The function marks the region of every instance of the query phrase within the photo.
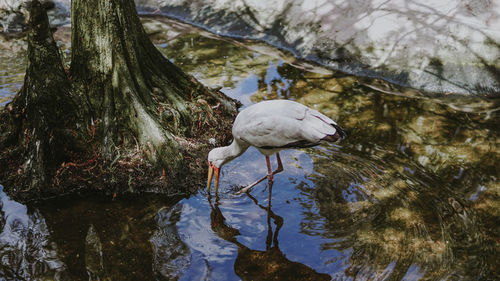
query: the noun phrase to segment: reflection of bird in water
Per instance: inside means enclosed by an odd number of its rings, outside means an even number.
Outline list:
[[[218,196],[216,199],[215,205],[212,205],[210,193],[208,198],[211,209],[210,220],[211,218],[211,229],[220,237],[225,240],[233,243],[237,243],[235,236],[240,235],[239,230],[232,227],[226,224],[225,221],[226,220],[219,208]]]
[[[254,202],[259,207],[267,211],[267,216],[268,232],[266,240],[266,251],[253,250],[238,242],[235,236],[240,234],[238,230],[227,225],[224,217],[218,206],[219,204],[217,197],[214,204],[212,204],[210,195],[208,198],[211,208],[211,228],[221,238],[238,246],[238,255],[235,261],[234,268],[235,273],[243,280],[331,280],[331,277],[327,274],[317,272],[313,269],[305,265],[298,262],[291,261],[279,250],[278,235],[279,231],[283,224],[283,218],[272,211],[269,205],[267,208],[259,204],[256,199],[249,194],[247,194]],[[275,221],[276,227],[274,234],[271,223],[271,218]]]
[[[345,137],[346,133],[336,122],[317,111],[296,102],[285,100],[271,100],[257,103],[241,111],[235,119],[232,130],[234,140],[229,146],[216,148],[208,153],[209,170],[207,188],[209,193],[213,175],[215,172],[215,192],[217,193],[220,169],[223,165],[236,158],[246,151],[249,146],[254,146],[265,156],[268,170],[267,177],[271,183],[274,174],[281,172],[283,168],[279,154],[280,150],[288,148],[303,148],[317,145],[322,141],[334,142]],[[276,153],[278,168],[272,172],[269,156]],[[240,191],[245,192],[266,178],[264,177]]]

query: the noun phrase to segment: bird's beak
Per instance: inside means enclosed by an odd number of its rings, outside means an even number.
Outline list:
[[[218,187],[220,172],[220,168],[216,167],[213,163],[210,162],[208,163],[209,167],[208,174],[207,189],[207,193],[210,193],[211,184],[214,173],[215,175],[215,191],[216,195],[218,191]]]

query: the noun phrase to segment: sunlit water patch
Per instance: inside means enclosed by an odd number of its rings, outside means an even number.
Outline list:
[[[266,174],[265,158],[254,148],[223,167],[219,197],[208,196],[203,185],[197,194],[179,201],[155,196],[104,198],[100,196],[63,198],[28,206],[13,202],[2,192],[1,247],[3,275],[31,279],[60,276],[70,280],[120,279],[124,276],[139,280],[294,280],[416,280],[420,279],[445,280],[498,279],[500,274],[500,140],[500,100],[477,97],[436,96],[394,86],[381,81],[339,75],[326,69],[295,60],[292,56],[262,44],[221,38],[169,20],[146,19],[149,25],[161,26],[161,32],[151,33],[159,49],[172,61],[211,87],[241,101],[244,107],[261,100],[282,98],[298,101],[323,112],[351,131],[351,135],[340,143],[299,150],[282,151],[284,171],[276,175],[272,190],[272,201],[268,202],[269,186],[265,181],[255,187],[250,194],[236,195],[237,190]],[[8,63],[3,73],[20,72]]]
[[[25,67],[24,52],[20,51],[16,52],[12,52],[5,50],[1,49],[2,47],[0,45],[0,106],[4,105],[11,100],[15,93],[21,88],[24,75]]]

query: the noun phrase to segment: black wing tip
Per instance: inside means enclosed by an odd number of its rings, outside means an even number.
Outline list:
[[[351,134],[351,132],[349,130],[341,128],[341,127],[335,124],[331,124],[336,130],[337,131],[336,134],[338,133],[341,139],[343,139]]]
[[[336,132],[335,133],[331,135],[327,135],[323,138],[321,139],[323,140],[331,142],[335,142],[339,140],[339,139],[343,139],[349,135],[350,135],[350,131],[342,128],[339,126],[335,124],[331,124],[336,130]]]

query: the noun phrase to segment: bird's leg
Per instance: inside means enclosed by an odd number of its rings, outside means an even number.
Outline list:
[[[277,168],[273,173],[273,175],[277,173],[282,172],[284,170],[283,167],[282,162],[278,151],[276,154],[276,155],[278,167]]]
[[[267,178],[267,175],[265,176],[251,184],[244,188],[240,190],[237,194],[245,193],[246,192],[250,189],[253,188],[253,187]]]
[[[273,231],[271,223],[271,218],[270,214],[271,208],[271,198],[272,182],[270,182],[269,185],[269,194],[267,210],[267,217],[268,233],[266,237],[266,250],[267,250],[271,249],[272,245]]]
[[[274,170],[271,174],[271,167],[269,157],[266,156],[266,160],[268,169],[268,175],[267,175],[269,182],[270,188],[272,185],[272,183],[274,179],[274,174],[276,174],[283,171],[283,167],[279,153],[280,152],[276,153],[277,164],[278,166],[276,170]]]
[[[271,182],[273,181],[269,182],[269,188],[268,193],[269,191],[268,198],[268,213],[271,209],[271,204],[272,190],[273,182]]]
[[[267,178],[268,178],[268,175],[265,176],[251,184],[244,188],[240,190],[237,194],[245,193],[246,192]],[[277,161],[278,165],[277,169],[273,172],[272,171],[272,175],[284,171],[281,159],[279,153],[276,153]],[[268,158],[266,155],[266,160],[267,162]],[[271,165],[267,166],[270,167],[270,166]]]
[[[267,175],[269,183],[271,183],[273,180],[273,174],[270,162],[270,160],[269,156],[266,155],[265,158],[266,156],[266,162],[268,171]]]

